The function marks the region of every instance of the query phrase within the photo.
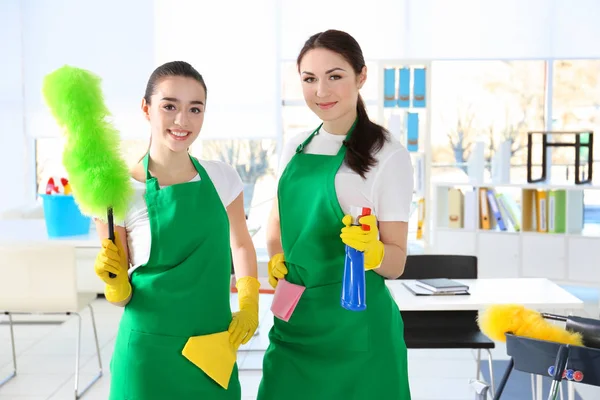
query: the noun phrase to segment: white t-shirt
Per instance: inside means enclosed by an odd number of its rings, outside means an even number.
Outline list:
[[[365,174],[365,179],[348,167],[344,162],[338,171],[335,178],[335,187],[340,205],[345,214],[349,214],[352,206],[370,207],[373,213],[379,221],[398,221],[409,222],[414,182],[413,168],[409,152],[399,141],[391,137],[374,156],[378,163]],[[327,132],[321,127],[320,131],[302,151],[308,154],[336,155],[342,145],[345,135],[335,135]],[[281,159],[279,171],[280,177],[290,160],[295,154],[297,147],[308,138],[313,131],[307,131],[292,137],[284,147]]]
[[[124,226],[127,232],[129,257],[133,268],[130,269],[130,274],[138,266],[144,264],[148,261],[150,255],[151,241],[151,233],[147,207],[145,199],[146,185],[132,178],[134,193],[132,201],[126,214],[125,221],[116,222],[117,225]],[[215,188],[219,196],[221,201],[225,207],[229,206],[238,196],[243,191],[243,184],[237,172],[230,165],[220,161],[210,161],[198,160],[207,173]],[[197,174],[190,182],[197,181],[201,179]]]

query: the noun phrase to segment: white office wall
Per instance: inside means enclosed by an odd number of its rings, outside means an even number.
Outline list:
[[[34,180],[29,179],[33,168],[33,163],[25,161],[31,159],[29,142],[24,134],[24,108],[22,64],[22,48],[21,37],[22,29],[20,0],[2,0],[0,4],[0,59],[0,112],[0,178],[2,188],[0,192],[0,213],[21,206],[25,201],[28,185],[34,185]]]
[[[491,59],[600,58],[600,26],[597,22],[597,17],[600,13],[600,1],[596,0],[375,0],[368,2],[358,0],[322,2],[318,0],[307,0],[300,2],[282,1],[282,49],[284,58],[294,60],[303,43],[311,34],[330,28],[345,30],[353,35],[359,42],[367,58],[374,59],[406,58],[411,59]]]
[[[180,59],[190,62],[204,76],[208,89],[208,94],[205,120],[201,135],[206,139],[275,137],[279,133],[280,95],[281,82],[278,78],[279,49],[277,0],[229,1],[204,2],[185,0],[155,0],[155,47],[157,63]]]
[[[505,0],[501,1],[489,0],[456,0],[452,1],[436,0],[411,1],[409,16],[409,45],[407,52],[409,56],[417,58],[531,58],[547,56],[551,51],[551,40],[549,25],[546,21],[552,22],[552,0]]]
[[[283,58],[287,60],[295,60],[304,43],[311,35],[329,29],[343,30],[351,34],[359,43],[366,58],[371,59],[388,59],[404,57],[405,44],[406,8],[407,0],[373,0],[369,1],[359,0],[333,1],[312,0],[294,1],[280,0],[282,11],[281,19],[281,45]]]
[[[600,13],[600,1],[594,0],[433,0],[409,0],[406,56],[412,58],[441,59],[495,59],[596,58],[600,57],[600,26],[597,22],[597,17]]]
[[[598,22],[600,18],[600,1],[596,0],[554,0],[556,6],[552,25],[553,49],[553,55],[557,58],[600,58],[600,25]]]
[[[22,2],[24,94],[26,123],[26,135],[40,137],[58,135],[58,129],[44,102],[41,90],[45,75],[66,64],[88,69],[97,74],[103,79],[103,89],[106,102],[113,115],[116,127],[126,135],[137,134],[147,129],[140,112],[140,106],[147,79],[154,65],[154,24],[152,3],[144,0],[107,0],[103,1],[57,0],[52,1],[31,0]]]

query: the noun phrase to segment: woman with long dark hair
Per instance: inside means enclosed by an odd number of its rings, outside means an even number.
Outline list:
[[[258,395],[258,400],[301,399],[355,399],[410,400],[407,353],[403,337],[403,322],[398,308],[385,284],[385,278],[395,279],[403,273],[406,257],[409,212],[413,189],[413,169],[408,151],[383,128],[370,120],[359,92],[366,80],[367,70],[360,46],[348,33],[330,30],[310,37],[299,54],[297,62],[306,104],[323,121],[319,127],[294,137],[286,145],[282,156],[277,195],[268,225],[269,277],[272,286],[277,286],[281,280],[306,287],[289,320],[275,318],[263,364],[263,376]],[[364,252],[367,302],[366,310],[357,312],[344,309],[340,304],[346,245]],[[352,224],[351,210],[353,206],[372,208],[372,215],[360,218],[360,224],[370,226],[368,231]]]

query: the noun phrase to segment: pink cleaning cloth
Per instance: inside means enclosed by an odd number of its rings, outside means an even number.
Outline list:
[[[284,279],[279,279],[274,295],[273,301],[271,306],[271,310],[276,317],[286,322],[288,322],[301,296],[306,287],[288,282]]]

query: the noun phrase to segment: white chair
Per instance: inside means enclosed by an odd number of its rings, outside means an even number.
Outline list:
[[[1,386],[17,375],[17,367],[12,314],[58,314],[75,315],[77,319],[77,329],[74,397],[78,400],[102,375],[102,366],[97,332],[93,309],[91,304],[97,296],[95,293],[79,293],[77,289],[76,256],[74,247],[57,243],[38,245],[0,245],[0,311],[8,316],[12,350],[13,372],[0,381]],[[98,364],[98,373],[83,390],[79,391],[80,348],[81,336],[81,317],[80,312],[85,308],[89,308],[93,327]]]

